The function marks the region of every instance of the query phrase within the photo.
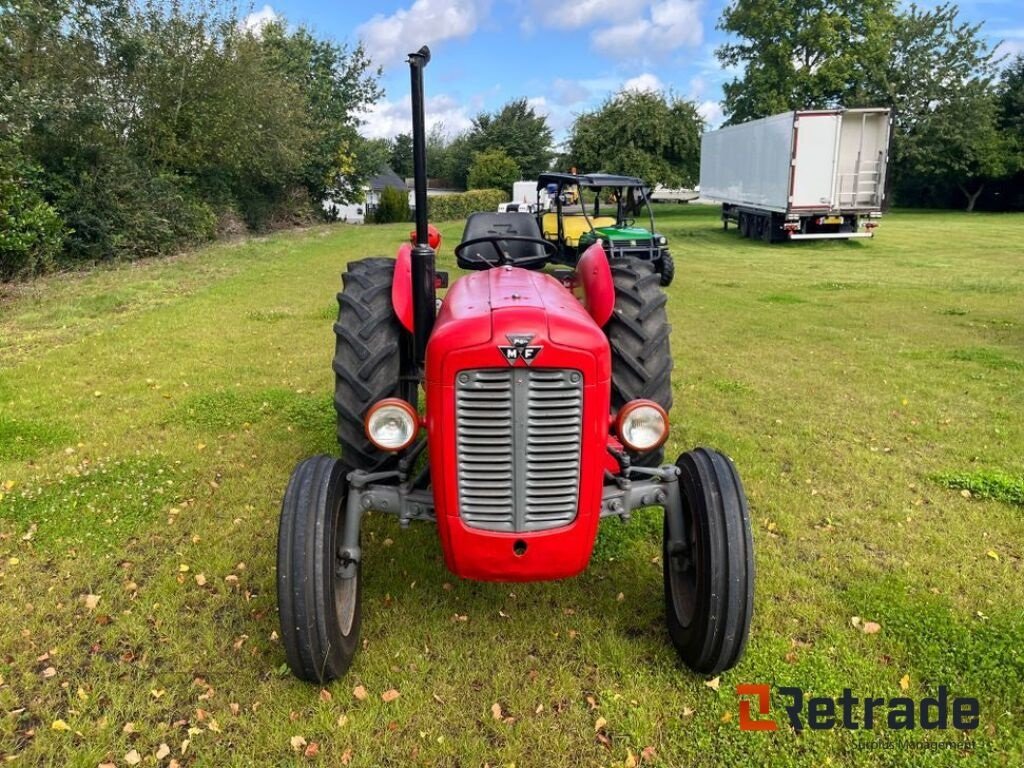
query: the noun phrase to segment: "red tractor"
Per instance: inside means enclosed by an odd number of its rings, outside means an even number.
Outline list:
[[[574,271],[554,275],[541,271],[554,250],[530,214],[474,213],[455,252],[459,265],[474,272],[455,281],[439,304],[435,293],[445,276],[435,273],[436,232],[427,223],[422,73],[431,55],[426,47],[411,55],[416,217],[415,242],[400,246],[396,259],[370,258],[350,263],[342,277],[333,366],[340,459],[323,455],[301,461],[291,476],[282,504],[277,559],[281,635],[291,670],[303,680],[325,682],[345,674],[360,644],[361,518],[369,510],[396,515],[404,528],[412,521],[436,522],[446,566],[461,578],[502,581],[548,580],[575,576],[587,566],[602,517],[628,518],[639,507],[663,507],[663,576],[668,633],[682,660],[695,671],[711,674],[734,666],[744,651],[752,613],[754,562],[748,510],[743,488],[731,460],[716,451],[698,447],[663,465],[663,445],[668,435],[672,365],[665,297],[651,263],[625,258],[610,263],[599,241],[585,251]]]

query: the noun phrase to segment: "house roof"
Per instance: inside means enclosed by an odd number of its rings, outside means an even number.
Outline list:
[[[371,190],[376,191],[380,191],[386,188],[396,188],[404,191],[408,189],[404,180],[399,176],[389,167],[383,167],[379,173],[371,178],[368,183]]]

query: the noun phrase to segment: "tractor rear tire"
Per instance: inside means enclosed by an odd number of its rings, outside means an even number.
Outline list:
[[[354,577],[343,580],[338,574],[338,555],[346,512],[347,485],[342,462],[332,457],[321,455],[302,461],[293,472],[282,503],[277,552],[277,586],[281,635],[289,667],[298,678],[312,682],[324,683],[345,675],[358,648],[361,623],[361,594],[359,564]]]
[[[672,283],[675,272],[675,267],[673,258],[670,253],[666,252],[662,255],[659,272],[660,274],[660,285],[666,287]]]
[[[332,367],[335,373],[334,405],[337,413],[337,435],[346,472],[356,469],[374,471],[389,469],[397,462],[397,456],[377,450],[365,435],[364,418],[370,406],[384,398],[399,397],[417,407],[417,382],[409,375],[411,352],[409,337],[393,310],[391,294],[395,265],[394,259],[378,257],[351,262],[342,276],[343,290],[338,294],[339,312],[334,328],[336,344]]]
[[[667,625],[672,643],[685,664],[698,673],[715,674],[735,666],[745,651],[753,609],[754,579],[754,558],[748,506],[741,481],[731,460],[719,452],[702,447],[681,455],[677,462],[683,520],[680,529],[685,532],[688,546],[684,551],[673,554],[668,549],[668,507],[664,526],[663,567]]]
[[[651,263],[630,258],[622,258],[609,261],[616,291],[614,310],[605,328],[612,352],[612,378],[611,407],[616,412],[631,400],[643,398],[657,402],[668,414],[672,406],[671,374],[673,365],[670,343],[670,330],[666,310],[667,298],[660,286],[660,278]],[[645,454],[629,454],[632,464],[651,467],[660,466],[664,455],[663,448]]]

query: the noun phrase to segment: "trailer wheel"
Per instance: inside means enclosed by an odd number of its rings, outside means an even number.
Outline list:
[[[745,238],[749,238],[751,234],[751,227],[750,216],[744,212],[740,212],[739,217],[739,227],[741,236]]]
[[[343,290],[338,294],[339,312],[334,328],[336,344],[332,367],[335,373],[334,405],[337,415],[337,435],[346,472],[355,469],[374,471],[388,468],[398,460],[394,455],[381,453],[369,442],[364,430],[364,416],[370,406],[384,398],[399,397],[417,407],[417,381],[410,373],[411,347],[408,334],[401,325],[392,307],[391,292],[395,266],[394,259],[379,257],[350,262],[342,276]]]
[[[631,258],[621,258],[610,261],[616,295],[614,310],[604,330],[609,339],[612,355],[612,377],[611,406],[616,411],[629,401],[641,398],[653,400],[669,412],[672,405],[671,374],[673,363],[670,346],[670,330],[666,310],[667,297],[660,287],[660,277],[651,263]],[[632,463],[643,466],[659,466],[663,459],[663,448],[644,454],[630,454]]]
[[[667,626],[673,646],[687,666],[699,673],[714,674],[733,667],[741,658],[746,645],[753,608],[754,564],[748,506],[740,479],[731,461],[721,453],[705,448],[698,448],[679,456],[681,511],[666,507],[664,527],[663,568]],[[668,514],[680,514],[686,547],[676,552],[669,552]]]
[[[338,678],[346,672],[357,650],[361,623],[361,597],[359,565],[355,564],[355,577],[340,578],[338,555],[346,512],[347,485],[342,463],[335,458],[321,455],[302,461],[293,472],[282,503],[277,551],[277,586],[281,635],[289,667],[299,679],[322,683]]]
[[[660,276],[660,285],[666,287],[672,283],[675,272],[675,267],[673,258],[669,252],[665,251],[662,255],[659,272]]]

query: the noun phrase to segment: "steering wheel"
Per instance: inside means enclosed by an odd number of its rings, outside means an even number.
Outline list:
[[[547,240],[533,237],[517,235],[499,235],[495,234],[471,239],[462,242],[455,247],[454,251],[457,258],[463,259],[465,250],[479,244],[486,243],[491,246],[497,258],[495,266],[515,263],[503,247],[501,243],[514,242],[524,242],[542,246],[544,250],[544,258],[551,258],[557,250],[554,244]],[[474,254],[488,264],[492,263],[478,254]]]

